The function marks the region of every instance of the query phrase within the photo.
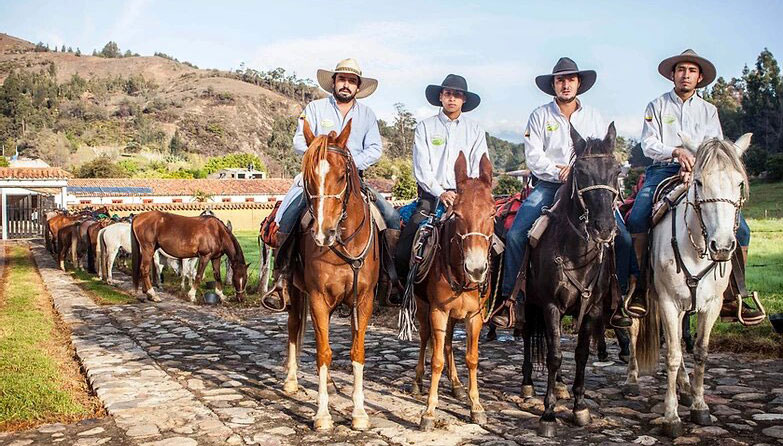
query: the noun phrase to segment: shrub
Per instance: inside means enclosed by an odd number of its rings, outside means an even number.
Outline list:
[[[766,165],[767,175],[768,173],[768,179],[774,181],[778,181],[783,180],[783,154],[776,154],[768,157]]]
[[[516,178],[506,174],[503,174],[498,177],[497,183],[493,191],[493,195],[512,195],[522,190],[524,184]]]

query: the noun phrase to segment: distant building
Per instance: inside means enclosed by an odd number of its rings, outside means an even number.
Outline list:
[[[249,168],[226,168],[209,175],[208,176],[209,179],[266,179],[266,172]]]

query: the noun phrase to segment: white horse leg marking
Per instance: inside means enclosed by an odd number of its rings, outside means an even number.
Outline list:
[[[296,393],[298,389],[297,372],[297,354],[296,339],[292,340],[289,340],[288,344],[287,371],[287,375],[284,384],[284,391],[289,394]]]
[[[680,422],[677,410],[678,405],[677,394],[677,381],[678,373],[682,360],[682,355],[680,342],[681,320],[684,312],[675,307],[672,297],[660,295],[661,313],[667,349],[666,363],[667,365],[667,390],[664,402],[665,406],[664,418],[670,423]]]
[[[147,292],[148,297],[150,301],[155,302],[160,302],[161,300],[157,295],[154,289],[155,288],[150,288]]]
[[[352,397],[353,401],[352,424],[353,428],[357,430],[363,430],[369,428],[369,418],[365,410],[364,405],[363,380],[363,372],[364,364],[354,361],[352,363],[354,380]]]
[[[318,397],[318,408],[314,420],[314,428],[317,430],[325,430],[333,428],[333,422],[330,414],[328,405],[329,401],[328,390],[328,370],[326,364],[322,364],[318,371],[319,378]]]

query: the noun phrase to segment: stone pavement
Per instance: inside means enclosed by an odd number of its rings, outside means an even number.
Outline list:
[[[490,422],[482,427],[470,423],[468,404],[450,396],[448,380],[442,379],[438,423],[434,432],[419,432],[418,423],[425,401],[408,395],[418,351],[417,344],[397,341],[393,330],[372,325],[366,338],[365,399],[373,427],[365,433],[350,430],[351,396],[350,329],[344,320],[335,317],[331,336],[334,353],[332,375],[340,391],[329,398],[336,427],[330,434],[313,433],[311,419],[315,412],[317,385],[312,332],[308,329],[299,374],[300,391],[292,397],[282,392],[286,316],[266,314],[263,310],[197,306],[164,294],[164,302],[97,307],[68,276],[55,268],[54,261],[37,245],[33,251],[43,277],[65,321],[72,327],[74,344],[91,383],[111,417],[68,426],[48,425],[35,430],[0,436],[0,445],[52,444],[185,445],[235,444],[262,445],[293,444],[427,445],[504,444],[671,444],[655,423],[663,409],[664,373],[641,379],[642,395],[626,398],[619,392],[626,372],[623,364],[592,363],[587,370],[587,395],[594,422],[582,429],[570,422],[570,400],[559,401],[559,436],[551,440],[534,435],[542,405],[541,398],[524,399],[519,396],[521,377],[521,345],[507,337],[481,345],[479,372],[481,397]],[[711,354],[704,388],[716,423],[710,427],[699,427],[687,422],[688,408],[679,407],[687,431],[673,444],[783,444],[783,360],[740,361],[735,355]],[[564,375],[568,383],[573,375],[573,339],[565,337]],[[464,383],[464,331],[455,335],[457,362]],[[544,393],[544,379],[539,372],[535,377],[538,396]],[[610,345],[610,354],[616,359],[617,348]]]

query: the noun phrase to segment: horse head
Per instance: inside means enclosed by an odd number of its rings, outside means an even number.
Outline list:
[[[249,263],[245,263],[243,257],[241,260],[231,264],[232,276],[232,285],[233,283],[236,291],[236,297],[238,301],[242,301],[246,290],[248,274],[247,272],[250,265]]]
[[[454,237],[462,248],[463,268],[467,278],[474,283],[481,283],[485,281],[489,270],[489,256],[494,228],[494,219],[495,209],[492,194],[492,164],[485,153],[480,159],[479,178],[469,178],[467,170],[467,160],[461,151],[455,164],[455,172],[457,196],[452,209],[454,218],[455,232]]]
[[[566,184],[569,188],[572,202],[577,207],[576,211],[588,237],[598,242],[607,244],[613,241],[617,229],[614,215],[615,203],[619,193],[617,188],[620,169],[619,164],[614,157],[616,133],[613,121],[609,126],[604,139],[589,138],[584,140],[572,125],[571,136],[574,147],[574,155],[571,171]]]
[[[691,140],[684,135],[680,135],[683,142],[683,147],[695,152],[696,156],[693,171],[693,180],[689,187],[688,198],[694,209],[700,225],[706,251],[713,261],[728,261],[737,246],[735,233],[739,222],[739,214],[741,207],[749,192],[748,179],[741,157],[750,145],[752,133],[746,133],[735,142],[713,138],[705,141],[695,150]]]
[[[315,137],[305,119],[304,124],[304,134],[308,149],[303,158],[303,171],[304,193],[308,208],[313,218],[311,233],[316,245],[323,247],[333,246],[339,235],[339,225],[347,216],[347,206],[349,197],[354,190],[359,191],[358,174],[349,151],[346,146],[351,129],[351,120],[347,123],[339,136],[333,131],[326,135]]]

